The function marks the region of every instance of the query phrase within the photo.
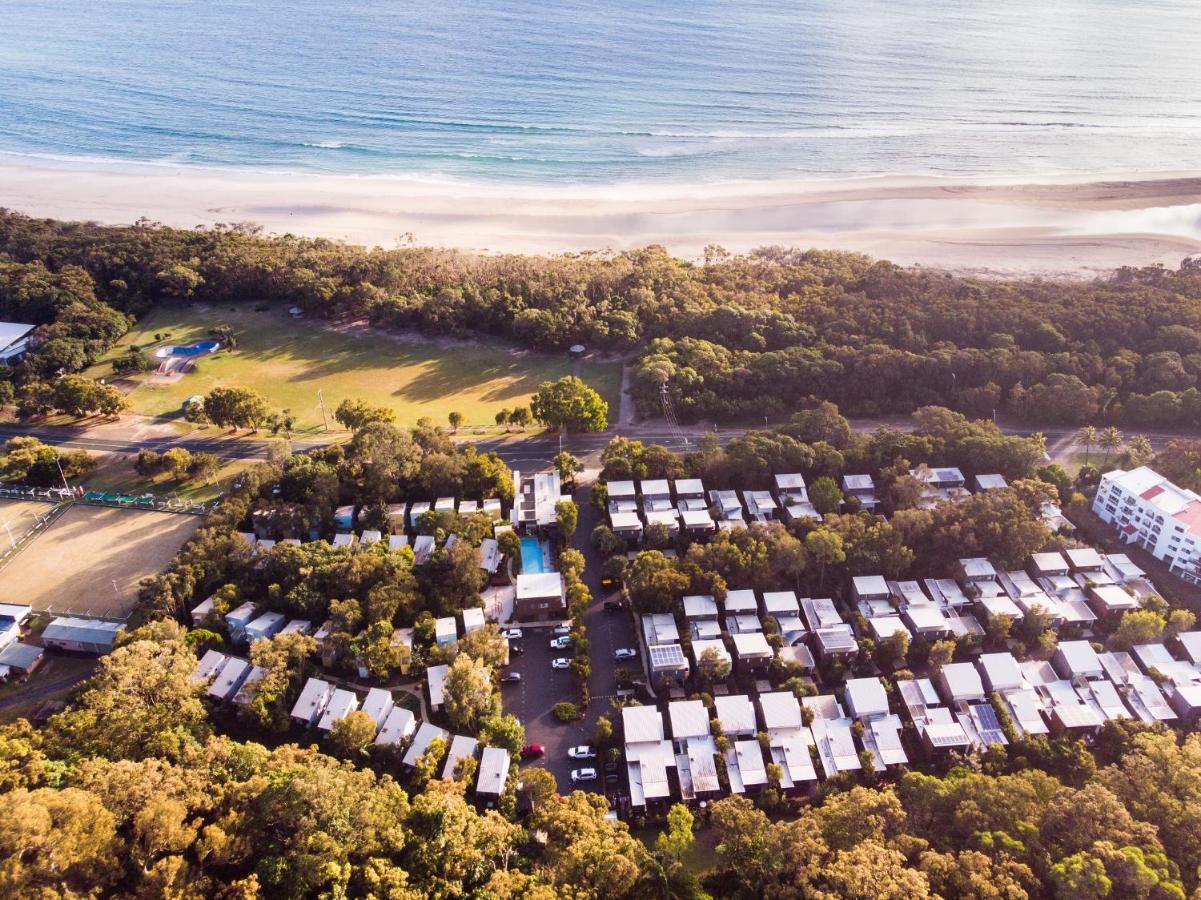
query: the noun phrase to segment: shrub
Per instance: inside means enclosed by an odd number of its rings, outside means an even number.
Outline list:
[[[582,717],[582,713],[578,705],[567,701],[556,703],[553,709],[553,714],[558,721],[565,723],[570,723],[576,721]]]

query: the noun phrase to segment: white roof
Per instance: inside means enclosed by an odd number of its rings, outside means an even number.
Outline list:
[[[657,708],[652,706],[627,706],[622,708],[622,719],[626,744],[664,741],[664,733],[662,717]]]
[[[410,766],[415,766],[417,761],[425,752],[433,741],[439,739],[446,741],[450,733],[444,729],[424,721],[419,727],[403,759],[403,764]]]
[[[610,515],[611,526],[614,531],[640,531],[643,526],[641,520],[636,512],[612,512]]]
[[[714,617],[718,616],[718,608],[715,598],[711,595],[690,595],[683,598],[684,614],[686,618]]]
[[[757,740],[741,740],[734,742],[732,749],[737,762],[737,767],[742,783],[748,786],[766,783],[767,779],[766,769],[761,746]]]
[[[400,535],[389,535],[388,540],[388,546],[390,551],[394,551],[404,547],[408,546],[409,540],[407,535],[402,534]]]
[[[712,530],[716,525],[707,509],[685,509],[681,511],[681,516],[683,523],[686,528],[702,528]]]
[[[256,685],[264,678],[267,673],[267,669],[259,666],[253,666],[250,671],[243,680],[233,699],[236,704],[244,705],[250,702],[256,691]]]
[[[798,729],[803,727],[803,718],[800,705],[795,695],[790,691],[775,691],[760,694],[758,699],[762,713],[764,728],[769,731],[785,729]]]
[[[702,737],[710,735],[709,714],[703,702],[699,700],[685,700],[683,701],[673,701],[668,704],[668,710],[671,727],[672,739],[679,740],[692,737]]]
[[[394,702],[391,692],[381,688],[370,688],[362,706],[363,712],[367,713],[376,724],[377,729],[382,726],[393,708]]]
[[[858,596],[888,596],[890,592],[885,577],[877,575],[870,576],[858,576],[853,579],[854,590]]]
[[[976,484],[978,488],[983,490],[1004,488],[1008,486],[1004,477],[999,474],[984,474],[975,476]]]
[[[985,683],[989,690],[996,691],[1003,691],[1019,688],[1023,682],[1021,670],[1017,659],[1009,652],[983,653],[977,660],[977,664],[983,676]]]
[[[644,635],[651,646],[669,644],[679,641],[680,636],[674,616],[669,613],[654,613],[641,616]]]
[[[739,659],[760,659],[765,658],[770,659],[773,655],[772,649],[763,633],[759,631],[754,631],[734,634],[730,636]]]
[[[810,628],[814,630],[843,624],[843,620],[831,598],[802,598],[801,605],[805,618]]]
[[[466,735],[455,734],[452,738],[446,757],[442,773],[442,780],[453,780],[459,760],[475,756],[474,755],[479,743],[476,739]]]
[[[461,612],[465,633],[483,627],[486,623],[484,610],[479,607],[469,607],[461,610]]]
[[[367,529],[362,532],[361,541],[363,544],[368,545],[378,542],[382,539],[382,532],[376,529]]]
[[[723,641],[719,639],[694,639],[692,642],[692,649],[694,660],[699,661],[704,652],[709,649],[715,650],[721,658],[728,663],[732,662],[730,655]]]
[[[476,788],[476,792],[494,796],[498,796],[503,793],[508,776],[511,760],[508,751],[495,747],[485,747],[482,752],[479,765]]]
[[[888,698],[880,678],[848,678],[845,689],[845,695],[848,711],[852,716],[860,718],[887,714],[889,710]]]
[[[209,680],[217,674],[228,657],[224,654],[211,648],[202,655],[192,676],[194,681],[201,682]]]
[[[874,490],[874,484],[870,475],[866,474],[849,474],[842,477],[844,490],[849,491],[867,491]]]
[[[209,695],[219,699],[227,699],[234,695],[253,666],[248,661],[237,657],[231,657],[221,667],[217,676],[208,690]]]
[[[1122,587],[1113,584],[1095,585],[1089,589],[1090,596],[1103,606],[1105,611],[1129,610],[1138,608],[1139,604],[1137,599],[1125,591]]]
[[[1177,638],[1186,657],[1195,664],[1201,664],[1201,631],[1191,631],[1178,633]]]
[[[897,633],[911,634],[908,628],[899,616],[868,617],[868,623],[877,640],[885,640]]]
[[[627,497],[634,497],[636,492],[634,480],[624,480],[622,481],[612,481],[608,482],[608,492],[607,496],[610,498]]]
[[[1042,574],[1048,574],[1057,572],[1066,573],[1070,567],[1060,552],[1042,552],[1032,554],[1031,561],[1035,569]]]
[[[415,729],[415,716],[411,711],[401,706],[393,706],[383,723],[375,740],[377,745],[390,745],[398,743],[410,734]]]
[[[69,617],[57,617],[42,632],[43,640],[111,646],[115,639],[117,632],[125,626],[121,623],[109,622],[93,619]]]
[[[756,613],[758,608],[754,590],[749,589],[729,590],[724,604],[727,613],[741,612]]]
[[[803,475],[798,473],[789,473],[787,474],[776,474],[774,477],[776,487],[781,490],[791,491],[794,490],[804,490],[806,487]]]
[[[995,577],[996,571],[991,562],[985,558],[966,558],[959,560],[966,577],[973,580]]]
[[[675,489],[677,496],[704,496],[704,487],[701,479],[677,479],[674,484]]]
[[[1072,569],[1099,569],[1103,567],[1103,561],[1099,553],[1090,547],[1067,549],[1064,553]]]
[[[799,614],[799,602],[794,591],[775,591],[773,592],[765,592],[763,596],[763,610],[766,616],[784,613]]]
[[[442,706],[444,699],[444,683],[450,665],[442,664],[428,667],[426,671],[431,706],[436,708]]]
[[[521,574],[516,577],[516,596],[517,600],[530,599],[562,598],[564,589],[562,574],[555,572],[547,573]]]
[[[268,612],[261,615],[246,625],[245,629],[247,633],[266,635],[272,634],[282,629],[288,618],[281,612]]]
[[[642,480],[639,485],[641,492],[644,496],[670,496],[670,486],[668,480],[664,479],[652,479],[650,480]]]
[[[332,730],[333,726],[359,707],[357,695],[353,691],[342,689],[335,689],[324,711],[318,724],[318,728],[322,730]]]
[[[940,631],[949,630],[949,626],[941,608],[932,604],[918,604],[907,607],[902,614],[916,631]]]
[[[1089,642],[1084,640],[1059,642],[1056,656],[1062,661],[1068,671],[1060,673],[1065,676],[1072,675],[1102,674],[1103,670],[1096,653]]]
[[[310,677],[306,682],[298,698],[291,711],[291,717],[312,724],[324,710],[333,692],[333,686],[324,680]]]
[[[949,693],[948,701],[982,698],[985,694],[979,671],[970,663],[952,663],[943,666],[939,674],[939,679]]]
[[[716,716],[721,722],[723,732],[727,734],[752,733],[756,732],[756,718],[753,705],[746,695],[717,696],[714,700]]]
[[[0,350],[6,349],[26,335],[34,329],[35,325],[9,322],[0,322]]]
[[[435,621],[435,634],[438,639],[448,637],[452,639],[456,638],[458,633],[456,620],[453,616],[439,617]]]

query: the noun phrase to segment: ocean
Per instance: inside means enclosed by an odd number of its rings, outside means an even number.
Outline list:
[[[832,0],[693,2],[466,0],[439,3],[378,0],[0,0],[0,161],[57,165],[189,167],[537,183],[698,182],[894,175],[1013,177],[1201,170],[1201,4],[1193,0],[935,0],[920,3]]]

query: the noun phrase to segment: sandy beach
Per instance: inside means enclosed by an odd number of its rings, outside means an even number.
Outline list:
[[[143,217],[178,227],[253,221],[270,232],[326,237],[387,248],[408,244],[444,246],[483,252],[551,253],[623,249],[658,242],[684,257],[698,257],[706,245],[719,244],[733,252],[769,245],[857,250],[898,263],[988,274],[1087,275],[1124,265],[1177,264],[1184,257],[1201,251],[1201,176],[1171,175],[1093,181],[1050,179],[1018,184],[926,178],[881,178],[831,182],[752,182],[696,185],[546,186],[472,184],[375,177],[233,173],[194,169],[106,170],[0,166],[0,206],[39,216],[127,225]]]

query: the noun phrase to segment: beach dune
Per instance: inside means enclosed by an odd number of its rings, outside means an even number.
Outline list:
[[[0,168],[0,206],[38,216],[126,225],[144,217],[178,227],[253,222],[270,232],[317,236],[386,247],[418,244],[487,252],[551,253],[624,249],[656,242],[685,257],[699,257],[707,245],[718,244],[735,253],[766,245],[855,250],[897,262],[987,274],[1088,275],[1125,265],[1178,264],[1182,258],[1201,251],[1201,177],[1174,176],[1096,180],[1041,180],[1018,184],[929,178],[877,178],[830,182],[747,182],[691,185],[543,186],[450,182],[387,177],[237,173],[192,169],[98,170],[4,166]]]

